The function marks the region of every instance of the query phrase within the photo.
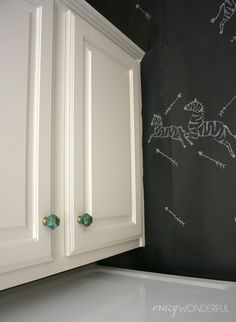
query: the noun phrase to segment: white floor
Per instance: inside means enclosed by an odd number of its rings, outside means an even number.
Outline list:
[[[93,265],[84,270],[72,271],[62,276],[58,275],[48,279],[35,282],[30,284],[0,292],[0,322],[103,322],[143,322],[156,321],[164,322],[168,321],[195,322],[201,321],[208,322],[236,322],[236,283],[195,279],[121,269],[109,268]]]

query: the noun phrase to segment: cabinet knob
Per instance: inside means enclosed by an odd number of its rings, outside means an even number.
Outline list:
[[[43,222],[42,220],[43,225],[47,226],[49,229],[53,230],[57,228],[58,226],[59,228],[60,222],[60,218],[59,218],[54,214],[52,214],[48,216],[43,218]]]
[[[93,220],[93,217],[86,213],[82,214],[84,215],[78,216],[77,221],[80,224],[84,226],[88,227],[92,224]]]

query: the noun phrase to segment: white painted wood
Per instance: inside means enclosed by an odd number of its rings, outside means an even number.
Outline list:
[[[104,17],[95,10],[89,3],[84,0],[59,0],[57,1],[62,2],[69,8],[82,18],[108,38],[110,39],[120,47],[126,51],[129,55],[136,59],[140,61],[144,55],[144,51],[133,42],[124,34]]]
[[[84,252],[74,256],[65,256],[66,250],[65,246],[71,245],[69,240],[70,218],[73,222],[74,228],[79,229],[74,223],[74,217],[65,216],[65,193],[71,198],[76,190],[83,194],[84,185],[88,180],[83,183],[82,164],[77,162],[73,169],[73,162],[83,156],[81,136],[84,130],[83,126],[84,122],[80,116],[83,111],[77,104],[83,102],[83,96],[84,90],[80,72],[81,66],[78,62],[80,58],[75,54],[83,53],[78,48],[75,12],[101,32],[102,36],[116,44],[124,55],[128,55],[136,68],[143,54],[141,50],[84,1],[65,1],[55,0],[54,12],[54,20],[52,17],[53,9],[51,0],[6,0],[0,2],[0,9],[3,2],[8,5],[12,4],[22,7],[26,12],[30,12],[30,21],[35,22],[36,9],[42,5],[42,26],[41,51],[36,47],[38,36],[32,30],[33,23],[30,24],[30,40],[27,45],[33,47],[32,52],[42,52],[40,57],[41,67],[39,74],[33,57],[26,68],[25,61],[21,58],[21,65],[17,59],[26,41],[19,27],[8,37],[6,43],[19,44],[17,49],[9,52],[9,54],[17,55],[10,65],[5,62],[5,70],[11,71],[11,90],[15,95],[8,95],[16,102],[17,89],[21,88],[20,92],[23,97],[28,95],[32,98],[24,113],[24,108],[17,115],[17,120],[11,117],[9,108],[5,115],[0,137],[0,145],[2,137],[10,137],[11,133],[8,126],[16,127],[17,137],[12,135],[13,140],[17,141],[21,148],[14,147],[7,155],[11,169],[5,176],[6,183],[12,174],[13,170],[26,162],[25,172],[15,170],[14,182],[15,196],[11,196],[11,201],[18,199],[17,214],[5,220],[1,210],[0,219],[0,238],[2,237],[6,226],[10,228],[4,238],[8,238],[9,242],[0,239],[0,260],[1,271],[6,271],[0,275],[0,290],[54,274],[80,266],[139,247],[144,245],[144,232],[142,223],[142,233],[111,242],[100,243],[99,250],[91,247]],[[130,140],[131,153],[125,162],[135,154],[135,169],[139,175],[134,177],[137,182],[129,185],[135,187],[142,208],[142,164],[140,106],[140,84],[138,66],[133,78],[133,85],[135,89],[134,104],[138,108],[133,119],[133,126],[136,140]],[[59,228],[51,233],[47,228],[41,225],[41,220],[49,212],[56,213],[61,220],[61,224]],[[17,60],[16,66],[32,76],[28,80],[28,87],[24,86],[23,76],[17,84],[13,61]],[[52,120],[51,116],[51,72],[52,28],[54,21],[53,89]],[[38,199],[38,213],[29,212],[19,216],[20,208],[37,206]],[[75,170],[81,173],[80,180],[74,180],[75,189],[69,190]],[[22,194],[22,179],[27,178],[31,184],[26,192]],[[120,72],[122,80],[124,73],[120,65],[124,58],[118,58],[118,67],[114,62],[112,66],[114,72],[115,65]],[[14,261],[7,267],[5,263],[6,249],[8,249],[10,258]],[[23,227],[21,232],[26,238],[22,239],[22,235],[17,235],[17,230],[14,226],[16,222]],[[67,163],[66,169],[70,169],[70,181],[65,180],[65,167]],[[71,143],[70,153],[65,156],[65,146],[68,146],[69,138]],[[0,76],[0,92],[5,85],[5,78]],[[7,18],[7,27],[13,28],[13,18]],[[119,209],[128,209],[129,203],[126,198],[126,204],[118,205]],[[11,207],[14,214],[16,202],[8,202],[7,207]],[[34,103],[39,96],[38,113],[34,114],[36,110]],[[40,248],[43,253],[38,252],[34,245],[44,245],[44,249]],[[32,156],[36,155],[38,139],[38,164]],[[18,97],[17,106],[22,105],[23,99]],[[115,117],[124,117],[126,112],[122,111]],[[10,155],[20,162],[11,163]],[[1,28],[0,35],[7,32],[7,28]],[[23,148],[30,146],[26,154],[22,153]],[[130,179],[132,174],[131,166],[127,171]],[[52,146],[50,135],[51,120],[52,121]],[[23,126],[27,126],[24,142]],[[27,251],[25,247],[28,240],[31,244]],[[14,116],[18,111],[12,103]],[[32,115],[38,115],[38,133],[36,119]],[[24,225],[25,221],[29,230],[28,236]],[[1,91],[0,100],[7,94]],[[4,128],[7,118],[12,119]],[[129,69],[129,64],[125,63],[123,68]],[[52,166],[50,175],[50,153],[52,158],[51,162]],[[45,262],[42,261],[49,259],[52,254],[53,260]],[[109,218],[109,222],[113,224],[112,220],[118,217]],[[126,134],[130,123],[126,123]],[[38,185],[34,185],[34,180],[38,179]],[[34,171],[38,165],[38,175]],[[0,58],[1,69],[4,64]],[[26,195],[26,202],[21,202]],[[104,57],[103,50],[100,57]],[[11,229],[13,234],[9,238]],[[52,184],[50,192],[50,179]],[[74,14],[70,11],[72,7]],[[132,78],[128,77],[130,83]],[[73,121],[76,117],[77,123]],[[99,198],[97,198],[98,209]],[[129,214],[125,216],[130,219]]]
[[[106,246],[100,249],[75,256],[65,257],[64,254],[58,254],[56,250],[53,261],[28,267],[21,269],[4,273],[0,275],[0,290],[1,290],[42,278],[55,274],[91,263],[102,259],[108,257],[140,247],[140,241],[138,239],[127,242],[111,246]],[[53,234],[53,239],[57,240],[56,247],[64,250],[61,236],[56,239]]]
[[[65,93],[65,177],[66,255],[73,255],[97,249],[102,247],[142,237],[143,225],[141,153],[140,100],[140,82],[139,57],[135,58],[79,16],[68,10],[66,14]],[[86,212],[93,216],[94,222],[88,229],[77,223],[76,218]]]
[[[0,173],[0,272],[7,271],[45,261],[51,260],[51,233],[41,225],[42,218],[50,213],[50,186],[51,176],[50,172],[51,112],[52,28],[53,18],[52,1],[0,0],[0,37],[2,46],[0,52],[0,148],[1,152]]]

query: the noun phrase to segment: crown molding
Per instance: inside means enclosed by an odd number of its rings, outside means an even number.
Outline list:
[[[137,60],[141,60],[144,56],[145,52],[132,41],[117,28],[96,10],[88,3],[84,0],[59,0],[89,23],[118,45]]]

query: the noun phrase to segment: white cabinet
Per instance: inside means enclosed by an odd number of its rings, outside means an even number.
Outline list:
[[[76,267],[144,245],[142,177],[141,120],[140,63],[143,52],[126,37],[100,15],[83,0],[74,0],[56,1],[50,0],[1,0],[0,5],[0,38],[3,45],[0,54],[1,71],[0,76],[0,149],[1,153],[0,174],[0,275],[0,289],[16,285]],[[54,212],[61,220],[60,228],[52,231],[42,224],[43,218]],[[89,227],[78,223],[78,217],[87,212],[94,220]]]
[[[79,16],[68,10],[66,14],[66,38],[65,55],[66,59],[65,118],[66,122],[65,131],[65,190],[66,202],[65,206],[66,222],[66,255],[78,254],[123,241],[140,238],[142,234],[142,195],[140,145],[141,147],[140,123],[139,61],[130,55],[124,50]],[[93,216],[93,222],[91,226],[87,227],[77,223],[77,216],[87,213]]]
[[[53,26],[52,21],[53,11],[52,2],[48,1],[0,0],[0,38],[1,42],[0,59],[0,148],[1,155],[0,165],[0,273],[21,267],[51,260],[51,236],[41,224],[41,218],[50,213],[51,201],[50,195],[51,185],[51,108],[52,104],[51,100],[52,88],[51,84],[52,66],[52,40]]]

